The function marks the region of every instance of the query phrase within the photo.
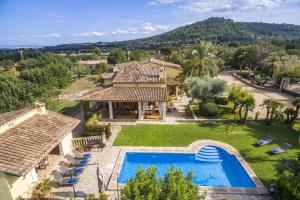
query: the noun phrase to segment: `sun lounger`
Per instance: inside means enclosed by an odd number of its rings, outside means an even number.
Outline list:
[[[283,144],[279,147],[272,149],[271,152],[275,154],[279,154],[285,152],[290,148],[293,146],[287,143],[285,143]]]
[[[83,173],[84,168],[82,167],[78,167],[70,168],[72,169],[65,167],[67,166],[62,165],[59,170],[60,170],[59,172],[64,176],[76,176]]]
[[[77,184],[78,183],[79,179],[78,177],[74,177],[68,178],[62,177],[60,173],[56,172],[54,175],[55,180],[57,181],[60,186],[64,186]]]
[[[88,164],[88,160],[86,159],[82,159],[78,160],[73,157],[74,156],[68,155],[67,158],[71,165],[74,166],[84,166]]]
[[[73,151],[73,153],[76,159],[88,159],[92,157],[92,154],[88,153],[80,153],[77,151]]]
[[[273,140],[274,139],[272,135],[268,135],[267,137],[256,142],[256,144],[260,145],[261,146],[271,143]]]

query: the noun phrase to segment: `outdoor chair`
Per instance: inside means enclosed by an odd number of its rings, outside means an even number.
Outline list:
[[[58,183],[61,186],[73,185],[78,183],[79,179],[78,177],[74,177],[68,178],[61,176],[61,174],[60,173],[56,171],[53,176],[54,176],[54,178]]]
[[[79,167],[71,168],[71,169],[66,167],[65,165],[61,165],[59,169],[59,172],[64,176],[78,176],[78,175],[83,173],[84,168],[83,167]]]
[[[81,160],[76,159],[72,156],[71,155],[67,155],[67,158],[71,165],[72,166],[84,166],[88,164],[88,160],[86,159],[79,159]]]
[[[277,154],[279,154],[287,151],[289,151],[287,150],[293,146],[287,143],[283,143],[285,144],[280,145],[280,147],[275,148],[271,150],[272,153]]]
[[[92,157],[92,154],[88,153],[79,153],[78,151],[74,150],[73,153],[76,159],[88,159]]]
[[[273,140],[274,139],[272,135],[268,135],[266,138],[258,140],[256,143],[257,144],[261,146],[271,143]]]

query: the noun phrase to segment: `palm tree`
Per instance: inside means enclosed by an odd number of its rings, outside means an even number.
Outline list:
[[[189,76],[197,76],[202,77],[206,75],[215,76],[217,75],[218,70],[217,61],[216,57],[212,51],[212,45],[210,42],[202,41],[198,44],[197,44],[191,53],[191,60],[188,64],[188,66],[186,72]]]
[[[241,124],[245,124],[248,117],[248,113],[254,109],[255,105],[255,100],[252,94],[247,91],[243,91],[242,90],[241,95],[238,100],[239,115]]]
[[[300,97],[295,97],[292,103],[296,108],[294,118],[293,116],[292,121],[296,119],[298,116],[300,108]]]
[[[280,112],[284,105],[280,102],[276,100],[272,99],[266,99],[262,102],[264,103],[260,106],[267,108],[267,112],[266,119],[265,119],[267,124],[271,125],[272,122],[277,119],[278,116]]]

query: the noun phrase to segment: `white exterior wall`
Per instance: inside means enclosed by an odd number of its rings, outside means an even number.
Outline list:
[[[71,152],[72,150],[72,138],[73,140],[72,132],[69,133],[69,134],[65,136],[59,144],[60,155],[65,155]]]
[[[1,184],[0,193],[0,199],[10,200],[15,199],[20,196],[22,197],[26,197],[26,193],[31,189],[33,188],[33,187],[38,181],[36,170],[34,168],[24,176],[19,177],[15,176],[9,175],[2,173],[0,177],[0,186]]]

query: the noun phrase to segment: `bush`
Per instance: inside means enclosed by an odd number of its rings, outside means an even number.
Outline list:
[[[243,78],[248,79],[250,76],[251,72],[246,70],[243,70],[239,72],[239,75]]]
[[[229,97],[223,96],[219,96],[215,98],[215,103],[219,105],[227,105],[229,101],[228,98]]]
[[[106,127],[105,136],[107,140],[109,139],[112,134],[112,126],[110,122]]]
[[[121,200],[149,200],[147,199],[156,200],[169,200],[173,199],[188,200],[204,200],[206,197],[206,192],[200,193],[199,195],[198,187],[192,182],[193,176],[190,171],[186,177],[182,174],[182,169],[169,168],[168,171],[163,178],[157,178],[157,169],[154,167],[150,167],[146,169],[140,168],[136,171],[136,178],[131,178],[127,183],[121,190]]]
[[[102,135],[104,131],[105,133],[106,131],[106,126],[99,125],[98,123],[100,118],[102,118],[97,114],[95,113],[87,120],[86,125],[86,135],[90,136],[97,135]]]
[[[207,103],[201,104],[199,108],[200,108],[199,111],[203,116],[208,117],[212,117],[217,115],[218,113],[218,108],[216,104],[211,102],[209,102]]]
[[[99,199],[102,200],[109,200],[109,196],[107,194],[103,193],[99,193]]]

